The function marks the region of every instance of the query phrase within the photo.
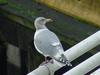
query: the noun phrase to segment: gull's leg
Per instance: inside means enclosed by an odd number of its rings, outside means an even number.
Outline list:
[[[45,57],[45,61],[40,64],[40,66],[43,66],[44,65],[47,67],[48,71],[49,71],[49,74],[47,75],[51,75],[50,71],[51,72],[49,68],[48,68],[49,67],[44,64],[50,63],[48,62],[52,63],[51,60],[53,61],[50,57],[50,59],[47,57]]]
[[[48,57],[45,57],[45,61],[44,61],[39,65],[43,65],[48,63],[50,61],[46,58]]]
[[[52,58],[48,57],[45,57],[45,61],[41,63],[43,64],[39,64],[42,65],[46,64],[50,62],[50,63],[54,63],[53,62]]]
[[[45,61],[43,62],[48,63],[49,62],[48,57],[45,57]]]
[[[52,58],[48,56],[49,57],[46,57],[47,64],[49,62],[53,64],[53,62]]]

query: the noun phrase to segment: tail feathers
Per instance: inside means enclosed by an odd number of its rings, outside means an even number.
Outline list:
[[[54,58],[55,60],[63,64],[65,64],[69,66],[73,66],[72,65],[67,59],[64,54],[61,54],[61,57],[57,58]]]

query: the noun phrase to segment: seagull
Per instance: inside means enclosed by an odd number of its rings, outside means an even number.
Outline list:
[[[64,54],[63,55],[64,50],[60,41],[56,34],[48,29],[46,26],[46,25],[48,22],[52,22],[53,20],[52,19],[48,19],[44,17],[39,17],[35,19],[34,24],[34,25],[36,29],[36,31],[34,35],[34,45],[37,51],[41,54],[46,58],[49,57],[53,59],[54,59],[60,63],[70,66],[73,66],[71,64],[67,59]]]

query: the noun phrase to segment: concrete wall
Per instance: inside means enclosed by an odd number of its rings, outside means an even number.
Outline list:
[[[55,9],[68,15],[70,15],[83,20],[89,22],[93,23],[98,26],[100,27],[100,19],[99,21],[100,17],[100,0],[36,0],[36,1],[47,5],[50,6],[50,7]]]

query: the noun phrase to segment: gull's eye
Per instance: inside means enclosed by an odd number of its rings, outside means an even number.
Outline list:
[[[45,21],[45,19],[41,19],[41,21]]]

